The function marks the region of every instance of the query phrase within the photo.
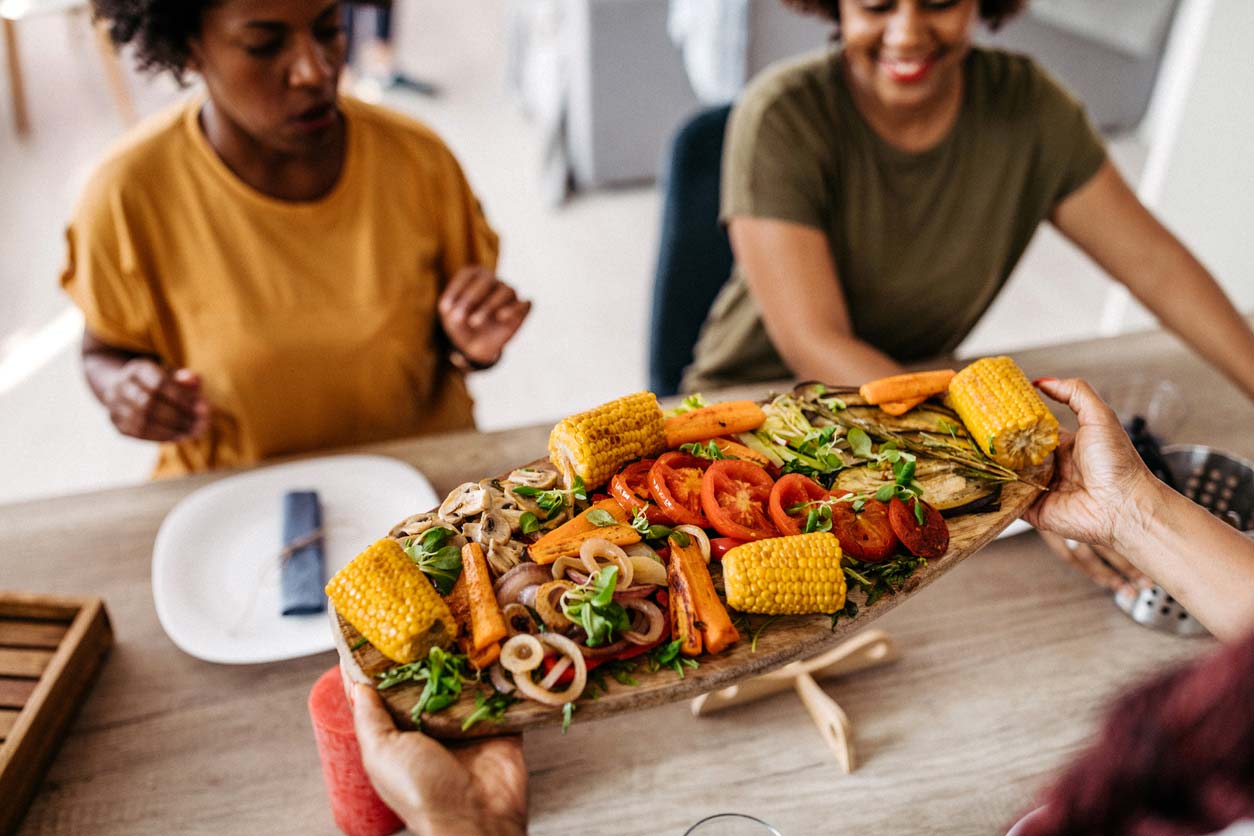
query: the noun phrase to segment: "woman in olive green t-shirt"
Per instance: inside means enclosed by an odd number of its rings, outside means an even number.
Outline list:
[[[853,384],[900,371],[902,364],[950,352],[968,334],[1004,284],[1041,221],[1048,219],[1173,330],[1246,392],[1254,397],[1254,335],[1201,264],[1143,207],[1115,170],[1079,104],[1028,58],[970,46],[977,16],[995,26],[1023,6],[1020,0],[794,0],[792,5],[825,14],[840,24],[840,48],[801,58],[756,78],[732,114],[724,161],[723,212],[738,265],[711,310],[682,385],[689,392],[733,383],[791,377]]]

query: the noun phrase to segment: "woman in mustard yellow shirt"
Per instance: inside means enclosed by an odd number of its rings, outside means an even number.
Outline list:
[[[277,455],[474,425],[464,372],[493,365],[531,308],[494,275],[499,243],[451,152],[428,128],[397,114],[336,95],[346,44],[335,0],[151,0],[96,0],[96,13],[109,23],[115,42],[134,44],[142,67],[200,76],[207,92],[146,122],[108,156],[87,185],[67,231],[68,261],[61,284],[85,314],[84,365],[89,383],[121,433],[161,443],[158,476],[249,463]]]

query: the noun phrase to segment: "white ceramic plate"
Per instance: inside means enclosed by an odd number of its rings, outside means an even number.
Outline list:
[[[208,661],[229,664],[262,663],[303,656],[332,649],[333,642],[326,615],[284,616],[280,615],[278,555],[282,544],[282,501],[286,491],[316,490],[323,508],[325,568],[328,578],[407,515],[430,509],[439,503],[433,488],[421,473],[399,460],[379,456],[347,455],[298,461],[252,471],[220,480],[184,498],[164,519],[154,544],[152,585],[158,619],[173,642],[186,653]]]

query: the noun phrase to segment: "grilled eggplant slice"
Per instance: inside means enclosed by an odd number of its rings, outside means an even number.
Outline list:
[[[1000,483],[973,475],[954,463],[921,458],[916,463],[915,479],[923,487],[923,499],[946,516],[992,511],[999,509]],[[836,477],[833,487],[857,493],[873,493],[893,480],[892,469],[870,464],[842,470]]]

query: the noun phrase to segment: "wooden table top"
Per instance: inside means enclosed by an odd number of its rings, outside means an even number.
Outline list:
[[[714,811],[757,814],[788,836],[822,833],[999,833],[1091,735],[1099,710],[1117,691],[1174,661],[1191,658],[1213,646],[1211,641],[1172,637],[1137,626],[1086,580],[1054,558],[1034,532],[994,543],[876,624],[890,632],[903,655],[894,665],[823,683],[852,719],[861,766],[843,777],[797,698],[789,693],[698,720],[683,702],[605,720],[527,734],[534,834],[675,834]],[[150,586],[151,551],[157,528],[177,501],[221,474],[0,507],[0,587],[105,598],[117,641],[18,832],[25,834],[242,833],[255,834],[334,834],[306,708],[308,689],[335,660],[334,653],[251,667],[204,663],[177,650],[157,623]],[[1185,396],[1188,413],[1169,441],[1205,443],[1254,459],[1253,407],[1243,395],[1169,336],[1153,332],[1020,352],[1016,357],[1029,375],[1086,376],[1101,388],[1145,378],[1172,380]],[[457,484],[529,460],[546,447],[548,425],[488,434],[464,433],[374,445],[363,451],[395,456],[422,469],[441,494]]]

